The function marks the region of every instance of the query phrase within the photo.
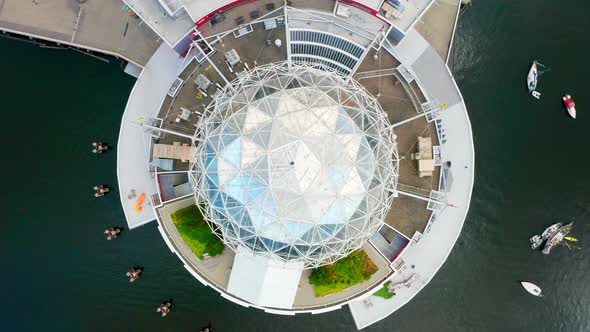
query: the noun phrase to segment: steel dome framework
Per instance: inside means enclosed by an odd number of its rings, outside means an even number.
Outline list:
[[[355,79],[346,80],[332,69],[314,64],[281,62],[258,67],[241,74],[223,90],[216,94],[199,121],[194,139],[197,145],[191,164],[190,178],[198,206],[215,233],[233,250],[243,246],[258,254],[267,255],[285,261],[303,261],[306,267],[315,267],[331,263],[360,248],[381,225],[392,203],[397,184],[398,172],[397,147],[393,130],[378,102]]]

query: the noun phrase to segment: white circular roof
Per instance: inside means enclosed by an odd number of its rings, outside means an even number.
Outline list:
[[[212,225],[219,230],[225,242],[232,247],[242,246],[286,260],[302,260],[313,266],[331,262],[360,247],[369,236],[378,229],[390,205],[397,177],[396,149],[393,134],[383,112],[373,98],[354,82],[346,83],[335,73],[305,66],[294,66],[290,70],[284,65],[274,65],[256,68],[249,76],[239,78],[227,92],[216,97],[212,106],[200,122],[196,135],[200,142],[195,157],[192,176],[197,193],[197,198]]]

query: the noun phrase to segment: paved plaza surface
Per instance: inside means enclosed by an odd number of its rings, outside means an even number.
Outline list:
[[[91,0],[81,4],[78,0],[36,0],[32,1],[18,0],[0,0],[0,30],[17,33],[92,50],[122,57],[129,61],[139,65],[144,66],[154,53],[161,42],[157,35],[145,24],[138,18],[131,15],[124,10],[124,4],[119,0]]]

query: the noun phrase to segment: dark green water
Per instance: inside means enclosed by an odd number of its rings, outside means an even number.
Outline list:
[[[590,63],[590,5],[585,1],[502,1],[478,1],[460,20],[457,42],[456,77],[469,109],[476,143],[476,181],[470,213],[454,250],[435,278],[414,300],[393,315],[366,330],[381,331],[590,331],[590,183],[588,138],[590,130],[590,96],[587,91]],[[115,241],[105,242],[101,230],[111,225],[125,225],[123,213],[116,194],[97,200],[92,197],[91,186],[101,182],[116,187],[116,153],[92,156],[89,144],[96,139],[116,144],[121,116],[134,80],[123,73],[119,64],[107,64],[71,51],[41,49],[29,44],[0,38],[1,106],[3,124],[0,253],[2,261],[0,277],[0,331],[194,331],[211,320],[218,331],[354,331],[354,324],[347,308],[318,316],[280,317],[236,306],[195,280],[168,249],[153,223],[127,232]],[[571,251],[559,246],[549,257],[528,251],[528,237],[556,220],[576,220],[573,235],[581,239],[582,250]],[[525,75],[533,58],[553,68],[540,79],[541,102],[526,94]],[[578,106],[578,121],[569,120],[559,101],[564,92],[572,93]],[[531,280],[542,287],[547,295],[541,299],[526,295],[516,281]],[[129,266],[143,264],[147,271],[140,281],[131,286],[123,275]],[[162,299],[173,297],[176,305],[172,314],[163,320],[153,310]]]

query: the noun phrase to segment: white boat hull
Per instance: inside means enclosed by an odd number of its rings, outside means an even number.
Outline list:
[[[529,90],[529,92],[533,92],[536,88],[537,87],[538,75],[538,71],[536,62],[533,62],[533,63],[529,71],[527,78],[527,86]]]
[[[571,107],[573,108],[569,108],[567,109],[569,114],[572,118],[576,119],[576,112],[575,108]]]
[[[566,94],[566,95],[562,97],[562,99],[567,110],[569,115],[574,119],[576,119],[576,113],[575,104],[569,94]]]
[[[526,291],[535,296],[539,296],[538,297],[542,296],[542,292],[540,288],[536,285],[532,283],[528,282],[521,282],[521,284]]]

